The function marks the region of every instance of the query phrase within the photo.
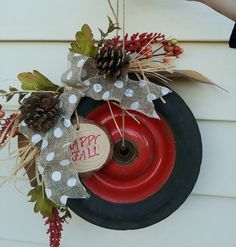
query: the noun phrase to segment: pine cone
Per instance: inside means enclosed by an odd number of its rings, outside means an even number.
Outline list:
[[[128,69],[130,58],[127,54],[120,49],[108,47],[103,47],[95,58],[98,70],[100,75],[104,75],[111,78],[115,80],[119,77],[128,73]]]
[[[24,120],[28,127],[34,130],[35,131],[42,132],[46,132],[55,125],[58,118],[59,117],[58,94],[45,92],[39,92],[37,93],[32,93],[31,96],[23,100],[22,106],[19,108],[22,114],[22,120]]]

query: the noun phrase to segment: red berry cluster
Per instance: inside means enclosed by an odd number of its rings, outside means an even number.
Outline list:
[[[61,217],[60,218],[59,213],[57,209],[58,208],[53,208],[53,212],[52,217],[46,219],[45,225],[48,225],[49,227],[47,234],[49,234],[50,240],[50,247],[59,247],[62,235],[63,228],[62,225],[63,221]]]
[[[145,54],[149,57],[153,56],[152,55],[152,45],[156,43],[165,39],[165,35],[160,33],[159,34],[155,33],[148,33],[146,32],[141,34],[137,33],[129,37],[127,33],[124,37],[124,41],[120,39],[120,36],[115,37],[105,43],[104,42],[103,48],[107,48],[120,49],[124,46],[124,48],[126,52],[135,53]]]
[[[152,47],[153,49],[152,45],[147,45],[146,47],[142,49],[139,53],[142,55],[144,55],[148,58],[154,57],[153,56],[153,51]]]
[[[166,40],[164,34],[159,33],[149,33],[145,32],[145,33],[138,34],[140,33],[133,34],[133,35],[129,37],[127,33],[124,37],[124,41],[119,37],[121,36],[117,36],[110,40],[104,43],[100,51],[102,52],[107,50],[107,48],[111,48],[115,50],[118,49],[122,49],[124,45],[124,48],[126,53],[138,53],[143,56],[147,58],[150,58],[154,56],[165,56],[164,61],[174,57],[178,57],[179,55],[183,53],[183,49],[179,46],[177,45],[178,41],[174,38],[170,40]],[[161,43],[159,44],[163,45],[154,51],[153,50],[153,45],[157,43]],[[166,53],[158,54],[157,51],[158,51],[163,48]]]
[[[162,43],[164,47],[164,51],[168,52],[167,53],[167,55],[178,57],[179,55],[183,53],[183,49],[179,46],[177,45],[178,41],[176,39],[173,39],[169,40],[164,40]]]
[[[3,111],[2,110],[2,106],[0,103],[0,137],[2,140],[0,144],[0,146],[4,144],[8,137],[11,133],[12,128],[11,127],[13,124],[13,120],[16,116],[15,112],[14,114],[13,112],[8,118],[4,119],[2,118],[5,116],[5,112]],[[13,136],[14,137],[19,133],[16,131]],[[7,133],[3,133],[5,132],[7,128],[8,128],[8,129]],[[2,135],[4,134],[4,136],[2,139]]]

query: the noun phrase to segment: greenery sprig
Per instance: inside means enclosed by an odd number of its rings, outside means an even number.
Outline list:
[[[33,72],[24,72],[19,74],[18,77],[18,78],[21,83],[21,88],[24,90],[28,90],[45,91],[56,91],[59,87],[60,86],[56,85],[46,77],[38,71],[37,70],[33,70]]]
[[[120,29],[117,24],[112,21],[110,17],[108,17],[109,23],[107,30],[105,32],[100,29],[101,28],[98,29],[100,33],[101,37],[99,41],[97,41],[94,39],[92,31],[88,24],[84,24],[81,29],[81,31],[77,32],[75,36],[76,40],[76,41],[71,43],[71,47],[69,50],[72,52],[81,54],[90,57],[95,57],[98,52],[99,48],[101,47],[108,35],[114,31],[115,30]]]
[[[72,52],[79,53],[86,56],[93,57],[97,54],[98,50],[98,47],[95,46],[95,39],[93,38],[93,34],[89,26],[90,25],[84,24],[81,29],[81,31],[77,32],[75,36],[76,40],[75,42],[71,43],[71,46],[70,51]]]
[[[49,218],[53,216],[53,209],[56,208],[57,208],[60,213],[62,213],[61,219],[62,223],[66,222],[67,223],[68,218],[72,218],[71,214],[68,208],[63,208],[59,207],[50,200],[48,199],[46,195],[44,186],[42,185],[40,185],[36,187],[29,191],[28,195],[30,198],[30,202],[34,202],[35,203],[34,210],[35,213],[41,213],[43,217],[47,217]]]
[[[57,93],[57,91],[61,88],[57,85],[56,85],[52,82],[46,77],[38,71],[37,70],[33,70],[33,72],[24,72],[19,74],[18,77],[19,81],[21,82],[21,86],[22,90],[18,90],[17,88],[10,86],[8,90],[9,91],[4,90],[0,90],[0,97],[4,97],[6,98],[6,102],[10,101],[13,97],[15,95],[19,95],[19,99],[18,100],[20,104],[21,102],[26,95],[29,94],[40,91],[53,92]]]
[[[113,23],[113,22],[109,16],[108,15],[109,24],[106,32],[103,32],[99,27],[98,29],[101,35],[101,38],[99,42],[98,43],[98,47],[101,47],[103,44],[105,40],[108,36],[111,33],[116,30],[119,30],[120,28],[117,23]]]
[[[53,208],[58,208],[58,206],[48,199],[46,195],[45,190],[43,185],[40,185],[29,191],[28,196],[31,197],[29,202],[35,202],[34,211],[36,213],[40,212],[44,217],[52,217],[53,212]]]

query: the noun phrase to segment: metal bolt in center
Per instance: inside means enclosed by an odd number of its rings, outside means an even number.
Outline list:
[[[114,161],[115,161],[120,164],[129,164],[137,157],[138,153],[138,151],[136,145],[131,141],[125,138],[124,145],[122,145],[122,139],[116,142],[114,146],[114,155],[113,157]]]

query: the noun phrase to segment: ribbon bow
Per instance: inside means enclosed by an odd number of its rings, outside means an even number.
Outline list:
[[[81,99],[84,95],[81,90],[73,88],[65,87],[64,91],[59,98],[60,116],[55,126],[45,134],[46,133],[38,133],[28,128],[24,121],[21,123],[20,130],[31,142],[33,146],[39,147],[41,151],[40,156],[36,163],[39,172],[42,176],[45,184],[45,190],[47,197],[57,205],[63,207],[65,207],[68,198],[88,198],[89,196],[79,179],[77,172],[73,167],[71,157],[69,150],[71,143],[76,139],[76,130],[73,126],[70,119]]]
[[[119,102],[121,108],[128,110],[134,110],[153,118],[159,119],[154,106],[153,101],[166,95],[172,91],[164,86],[160,86],[145,80],[141,80],[137,81],[124,77],[118,80],[113,83],[107,78],[103,76],[98,74],[94,60],[85,56],[78,54],[73,53],[69,53],[68,58],[71,66],[69,68],[62,76],[61,81],[67,85],[75,88],[83,85],[88,87],[88,90],[85,91],[85,96],[92,98],[96,100],[105,100],[103,101],[113,100]]]

